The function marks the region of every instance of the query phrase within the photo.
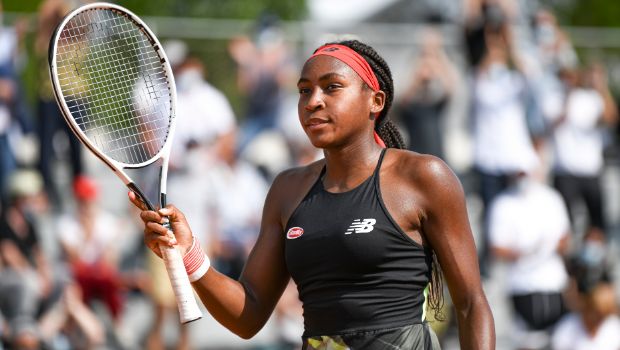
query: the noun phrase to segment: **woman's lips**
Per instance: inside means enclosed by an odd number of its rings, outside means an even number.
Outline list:
[[[310,118],[306,123],[306,127],[308,130],[315,131],[325,127],[328,122],[327,120],[316,118]]]

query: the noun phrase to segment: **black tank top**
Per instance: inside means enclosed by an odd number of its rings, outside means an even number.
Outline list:
[[[325,168],[311,189],[290,217],[286,227],[285,254],[287,268],[297,285],[304,312],[305,337],[341,334],[360,331],[391,328],[422,322],[426,288],[430,280],[431,265],[430,252],[407,236],[387,211],[382,199],[379,184],[379,171],[385,152],[384,148],[372,176],[352,190],[342,193],[330,193],[324,189],[322,181]]]

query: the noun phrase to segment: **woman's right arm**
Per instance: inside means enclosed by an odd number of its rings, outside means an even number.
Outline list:
[[[238,281],[228,277],[211,268],[198,280],[192,284],[209,312],[217,321],[234,333],[245,339],[251,338],[262,328],[272,313],[290,278],[284,259],[284,243],[282,238],[283,226],[281,213],[285,202],[283,195],[286,191],[280,190],[281,175],[274,182],[267,196],[264,207],[260,232],[256,243],[249,256],[243,271]],[[182,254],[188,251],[193,240],[190,228],[183,214],[173,206],[169,206],[157,212],[143,210],[141,217],[145,223],[145,242],[154,252],[158,253],[158,243],[171,244],[172,238],[160,224],[164,215],[168,217]],[[131,192],[129,197],[136,206],[142,206]]]

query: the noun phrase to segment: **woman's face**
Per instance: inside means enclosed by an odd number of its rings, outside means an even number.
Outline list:
[[[366,86],[363,81],[354,70],[344,63],[333,57],[320,55],[313,58],[304,65],[298,84],[299,93],[298,112],[301,124],[305,132],[314,146],[320,148],[327,148],[342,145],[352,141],[356,135],[365,134],[371,141],[374,122],[371,114],[378,113],[383,109],[383,92],[376,93]],[[380,98],[375,98],[378,93]]]

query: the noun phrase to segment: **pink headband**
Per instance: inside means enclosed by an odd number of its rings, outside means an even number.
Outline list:
[[[380,88],[378,80],[372,69],[368,63],[362,56],[352,49],[346,46],[337,44],[329,44],[321,47],[307,60],[309,60],[319,55],[325,55],[333,57],[341,61],[346,64],[355,71],[366,84],[375,92],[380,90]],[[375,142],[385,149],[386,145],[375,130],[374,135]]]

